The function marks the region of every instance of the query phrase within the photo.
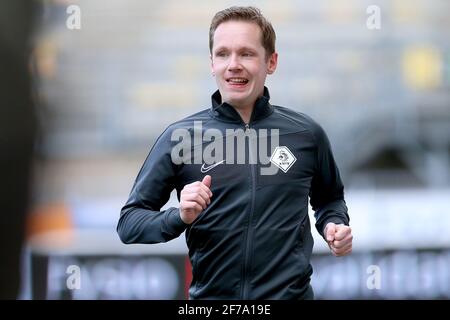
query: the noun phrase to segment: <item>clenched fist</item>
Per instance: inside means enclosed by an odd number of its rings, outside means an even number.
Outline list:
[[[187,185],[185,185],[181,192],[180,205],[180,216],[184,223],[191,224],[197,217],[210,203],[210,198],[212,197],[212,193],[210,189],[211,185],[211,176],[206,175],[201,182],[197,181]]]
[[[327,242],[334,256],[343,256],[351,253],[352,249],[352,241],[353,237],[351,233],[351,227],[341,224],[328,223],[325,228],[324,234]]]

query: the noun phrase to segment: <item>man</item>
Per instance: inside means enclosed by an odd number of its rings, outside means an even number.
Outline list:
[[[35,12],[39,7],[36,1],[21,0],[17,1],[0,2],[0,151],[0,176],[2,182],[0,186],[0,242],[2,247],[0,251],[0,300],[6,299],[10,300],[17,299],[20,293],[22,267],[21,262],[22,250],[25,240],[25,228],[26,216],[30,199],[33,151],[38,128],[37,119],[32,97],[32,87],[29,69],[30,43],[32,35]]]
[[[175,123],[168,127],[156,141],[135,182],[128,201],[122,210],[117,229],[123,243],[155,243],[169,241],[185,231],[193,273],[189,294],[191,299],[313,299],[313,292],[309,283],[312,270],[309,262],[313,245],[308,214],[308,195],[315,213],[317,230],[327,241],[334,255],[341,256],[352,252],[352,238],[342,184],[326,135],[319,125],[305,115],[269,103],[269,91],[264,85],[266,76],[276,71],[278,55],[275,51],[275,33],[270,23],[254,7],[231,7],[216,14],[211,23],[210,32],[211,67],[219,89],[212,95],[212,107]],[[177,190],[180,207],[160,211],[173,189]],[[272,145],[266,160],[260,151],[270,141]],[[235,140],[246,137],[245,144],[234,145]],[[210,153],[213,143],[215,151]]]

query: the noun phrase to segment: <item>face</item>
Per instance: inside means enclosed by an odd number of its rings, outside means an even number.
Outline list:
[[[214,34],[214,39],[211,60],[212,71],[215,76],[218,87],[222,97],[222,102],[227,102],[239,109],[252,108],[257,98],[263,94],[265,81],[267,74],[271,74],[275,71],[277,64],[277,53],[273,53],[270,57],[266,57],[266,51],[261,42],[262,36],[262,32],[259,26],[255,23],[240,21],[228,21],[219,25]]]

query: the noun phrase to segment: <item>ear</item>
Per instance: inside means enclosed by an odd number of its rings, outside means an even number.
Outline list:
[[[209,58],[210,56],[210,62],[211,64],[210,63],[211,73],[214,74],[214,68],[212,55],[210,54]]]
[[[278,55],[278,54],[279,53],[275,52],[269,57],[267,64],[267,73],[269,74],[273,74],[275,71],[277,67]]]

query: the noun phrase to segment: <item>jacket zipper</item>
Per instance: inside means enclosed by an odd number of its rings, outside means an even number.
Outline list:
[[[256,168],[256,165],[252,163],[252,148],[250,138],[249,141],[249,162],[251,174],[251,203],[248,221],[246,233],[245,246],[243,278],[243,284],[241,296],[243,300],[249,300],[249,289],[250,283],[249,274],[251,269],[250,262],[250,257],[252,249],[251,246],[252,245],[253,233],[254,232],[252,224],[253,220],[253,214],[255,201],[256,183],[256,176],[255,172]],[[247,132],[250,128],[249,124],[245,124],[245,131]]]

